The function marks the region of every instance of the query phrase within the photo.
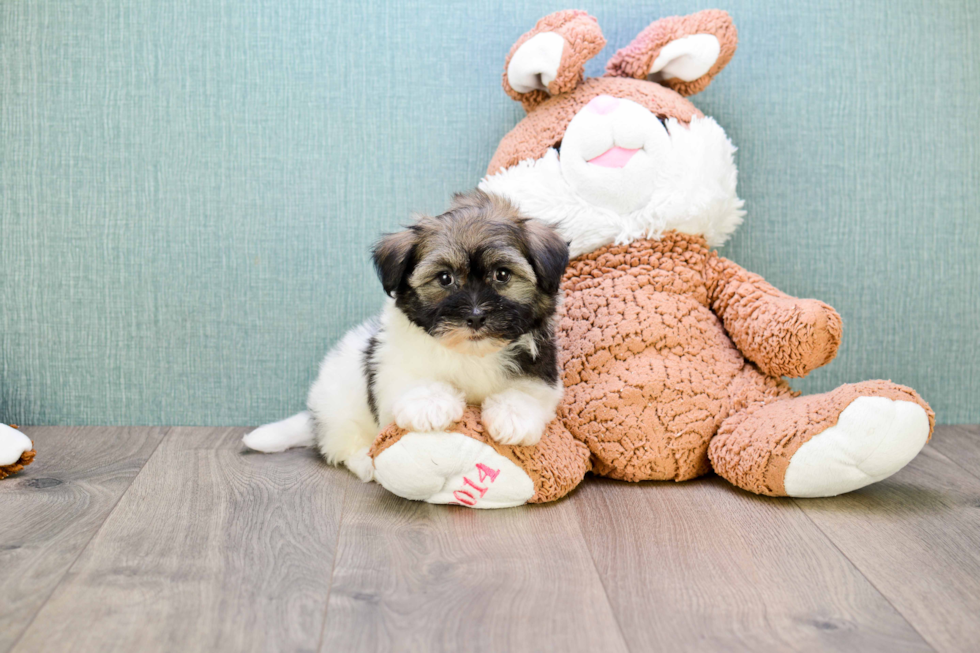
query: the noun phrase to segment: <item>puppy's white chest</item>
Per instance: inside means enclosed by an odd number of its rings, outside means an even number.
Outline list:
[[[375,386],[380,412],[384,413],[395,399],[408,388],[419,383],[434,382],[446,383],[462,393],[467,403],[479,405],[486,397],[504,390],[513,381],[508,371],[506,354],[498,353],[481,356],[468,355],[456,352],[442,345],[436,340],[413,325],[393,306],[389,304],[383,317],[383,327],[376,356],[377,370]]]
[[[506,372],[506,368],[500,356],[495,354],[483,357],[466,357],[466,359],[450,362],[442,372],[445,376],[441,379],[457,388],[464,393],[468,404],[479,404],[488,396],[500,392],[508,386],[509,377]]]
[[[449,384],[463,393],[468,403],[479,404],[484,398],[505,388],[509,380],[506,363],[501,354],[494,354],[482,357],[460,354],[447,349],[431,338],[426,337],[429,343],[416,343],[415,347],[394,346],[395,343],[389,343],[382,352],[382,366],[379,376],[386,376],[396,384],[411,384],[418,380],[437,381]]]

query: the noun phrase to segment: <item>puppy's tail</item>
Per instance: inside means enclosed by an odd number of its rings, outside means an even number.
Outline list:
[[[315,441],[312,417],[308,411],[303,411],[284,420],[264,425],[247,434],[243,438],[243,444],[250,449],[261,452],[268,453],[282,452],[295,447],[311,447]]]

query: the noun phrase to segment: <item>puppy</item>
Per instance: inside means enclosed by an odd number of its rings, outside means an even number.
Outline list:
[[[344,464],[365,482],[373,478],[373,464],[367,453],[380,430],[392,421],[408,431],[442,431],[460,419],[467,404],[482,406],[482,418],[490,436],[502,444],[531,445],[538,443],[562,396],[552,321],[559,301],[560,282],[569,259],[568,245],[551,226],[521,216],[507,200],[479,191],[456,195],[449,211],[436,217],[422,216],[408,229],[385,236],[373,249],[373,260],[388,300],[379,316],[350,331],[324,359],[308,397],[308,411],[254,431],[243,438],[247,447],[261,451],[281,451],[293,446],[316,445],[329,463]]]

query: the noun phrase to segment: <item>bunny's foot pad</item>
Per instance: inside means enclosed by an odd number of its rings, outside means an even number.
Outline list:
[[[391,424],[380,434],[369,454],[374,460],[375,480],[392,493],[407,499],[477,508],[501,508],[556,500],[566,494],[579,483],[590,466],[588,450],[556,422],[549,425],[540,442],[534,446],[506,446],[495,442],[485,433],[478,408],[468,407],[461,421],[445,432],[410,432]]]

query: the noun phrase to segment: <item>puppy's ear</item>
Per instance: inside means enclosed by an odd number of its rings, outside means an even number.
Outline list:
[[[529,219],[523,224],[527,235],[530,261],[538,280],[538,284],[541,290],[549,294],[554,294],[558,292],[564,272],[569,262],[569,248],[568,244],[555,229],[537,220]]]
[[[404,231],[387,234],[375,245],[372,254],[373,261],[384,290],[390,296],[398,288],[412,261],[417,241],[417,235],[414,229],[410,228]]]

